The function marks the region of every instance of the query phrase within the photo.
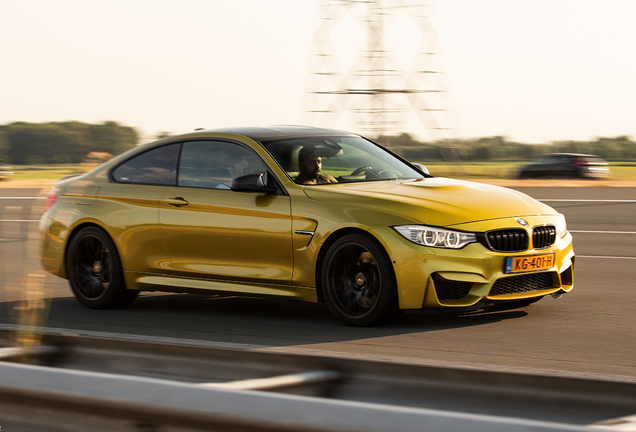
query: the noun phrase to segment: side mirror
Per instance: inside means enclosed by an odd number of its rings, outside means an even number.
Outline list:
[[[264,172],[247,174],[233,179],[230,187],[231,191],[244,192],[275,193],[279,190],[276,187],[268,184],[268,175],[266,171]]]
[[[426,166],[425,166],[422,164],[416,163],[412,163],[412,165],[416,167],[418,170],[427,175],[430,175],[430,173]]]

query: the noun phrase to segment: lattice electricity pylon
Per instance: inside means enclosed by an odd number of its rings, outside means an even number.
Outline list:
[[[457,134],[455,115],[442,62],[437,34],[432,22],[432,5],[424,0],[316,0],[316,20],[307,87],[303,100],[301,123],[315,126],[345,129],[375,137],[408,133],[419,139],[435,141],[453,141]]]

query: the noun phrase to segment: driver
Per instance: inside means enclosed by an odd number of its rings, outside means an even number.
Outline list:
[[[307,147],[303,147],[299,153],[299,159],[298,163],[299,169],[299,174],[296,180],[296,182],[300,184],[311,185],[333,183],[338,182],[335,178],[326,174],[321,174],[322,160],[320,156],[316,156],[314,147],[309,146]]]

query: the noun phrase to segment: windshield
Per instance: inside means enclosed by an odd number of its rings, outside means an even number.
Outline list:
[[[400,179],[420,179],[425,178],[422,174],[374,143],[360,137],[351,136],[335,137],[306,137],[271,141],[263,143],[280,165],[295,182],[308,185],[350,182],[376,181]]]

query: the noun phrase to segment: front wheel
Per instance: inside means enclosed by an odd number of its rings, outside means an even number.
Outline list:
[[[354,326],[367,326],[380,324],[392,321],[401,313],[398,307],[397,291],[394,274],[388,257],[382,247],[373,240],[364,235],[358,234],[349,234],[337,240],[329,249],[324,260],[321,273],[321,284],[325,300],[330,310],[338,319],[346,324]]]
[[[89,308],[100,309],[123,307],[131,303],[138,296],[139,291],[126,289],[123,276],[120,260],[113,242],[104,231],[96,227],[84,227],[71,239],[67,252],[66,259],[67,274],[71,288],[78,301]]]

